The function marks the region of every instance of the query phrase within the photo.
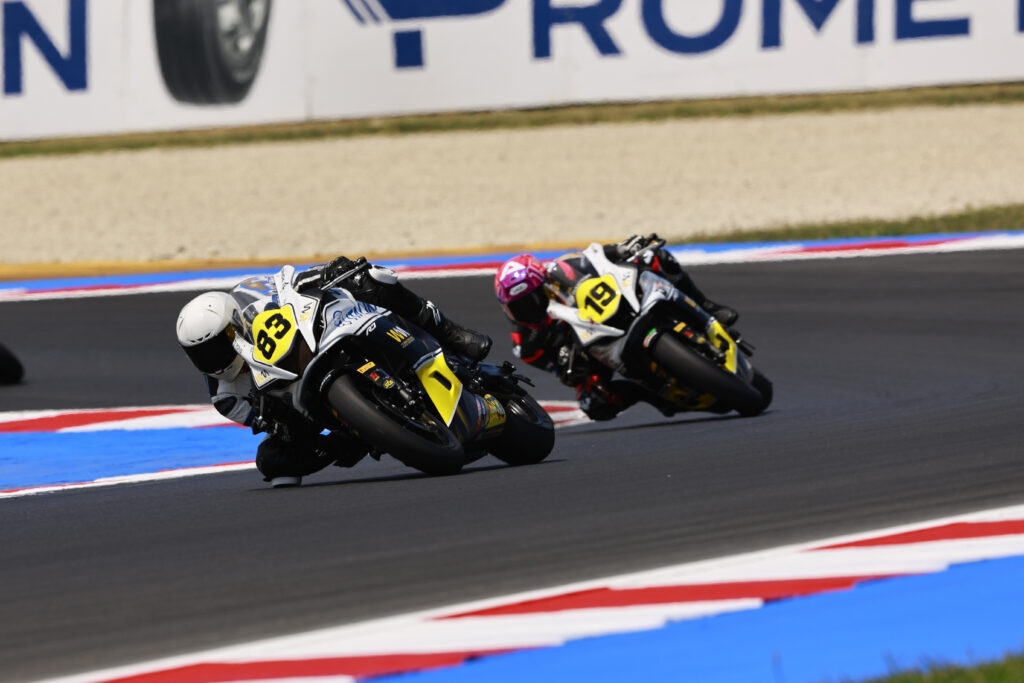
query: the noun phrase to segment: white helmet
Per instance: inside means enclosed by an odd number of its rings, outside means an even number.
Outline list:
[[[197,296],[182,308],[177,321],[177,340],[194,365],[202,372],[215,378],[226,381],[234,380],[242,370],[244,362],[232,345],[235,332],[231,323],[234,315],[239,314],[239,307],[233,298],[225,292],[210,291]]]

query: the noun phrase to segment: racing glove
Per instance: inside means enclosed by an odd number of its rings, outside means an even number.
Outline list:
[[[593,372],[592,363],[587,355],[581,351],[573,344],[569,343],[560,346],[555,356],[556,372],[562,382],[570,386],[579,386]]]
[[[325,281],[328,282],[352,270],[357,266],[357,262],[350,259],[344,256],[338,256],[324,266],[322,273]]]
[[[368,266],[365,258],[361,257],[354,261],[344,256],[340,256],[325,264],[318,265],[297,273],[294,279],[293,284],[298,291],[302,292],[312,288],[323,288],[347,273],[355,274],[364,265]]]
[[[625,260],[634,255],[653,241],[659,239],[657,233],[652,233],[646,237],[636,234],[614,245],[613,244],[614,251],[620,260]]]

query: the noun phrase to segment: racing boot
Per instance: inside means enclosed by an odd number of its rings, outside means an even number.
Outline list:
[[[662,272],[681,292],[690,297],[707,312],[714,316],[718,321],[726,327],[732,326],[739,319],[739,314],[735,309],[715,302],[707,298],[692,279],[669,252],[663,249],[658,254]]]
[[[424,300],[420,312],[414,319],[415,323],[437,338],[442,345],[474,361],[479,361],[486,357],[493,341],[486,335],[461,326],[444,316],[432,302]]]
[[[316,455],[319,460],[333,464],[339,467],[353,467],[359,462],[370,452],[370,447],[364,442],[354,436],[339,431],[323,435],[317,435],[315,443]]]
[[[617,380],[605,381],[595,374],[585,379],[576,389],[576,395],[579,407],[591,420],[600,421],[607,421],[612,419],[625,409],[633,405],[641,398],[636,386],[625,380]]]

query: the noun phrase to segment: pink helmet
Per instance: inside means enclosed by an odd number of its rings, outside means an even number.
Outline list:
[[[546,316],[546,311],[548,300],[542,286],[546,279],[545,267],[531,254],[521,254],[507,261],[497,270],[494,281],[495,293],[504,310],[510,319],[527,324],[536,324],[542,322]]]

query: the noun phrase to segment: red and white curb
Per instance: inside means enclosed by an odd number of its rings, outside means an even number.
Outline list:
[[[995,233],[962,235],[937,235],[923,239],[918,237],[873,239],[771,244],[747,246],[736,244],[727,249],[671,248],[672,252],[683,266],[763,262],[848,258],[909,254],[927,254],[1016,249],[1024,248],[1024,232],[999,232]]]
[[[189,428],[237,425],[220,415],[211,404],[195,404],[195,405],[128,407],[99,409],[50,410],[16,411],[0,413],[0,433],[63,433],[97,431]]]
[[[579,638],[656,629],[670,622],[758,608],[771,601],[851,588],[864,581],[940,572],[955,564],[1024,555],[1024,509],[1021,505],[734,556],[640,572],[261,641],[53,680],[62,683],[107,683],[129,679],[135,683],[304,680],[357,681],[373,676],[458,665],[472,658],[529,649],[555,647]]]
[[[0,413],[0,433],[30,433],[34,432],[63,433],[125,430],[129,431],[159,429],[240,426],[220,415],[211,404],[191,404],[193,405],[129,407],[96,409],[13,411]],[[556,426],[564,426],[589,421],[574,401],[543,400],[539,402],[551,416]]]
[[[221,416],[211,404],[135,407],[100,409],[18,411],[0,413],[0,434],[60,433],[151,430],[183,428],[241,427]],[[45,493],[174,479],[255,468],[253,462],[235,462],[199,467],[174,468],[155,472],[101,478],[90,481],[0,490],[0,499],[20,497]],[[540,401],[557,428],[583,424],[590,421],[574,401]]]

